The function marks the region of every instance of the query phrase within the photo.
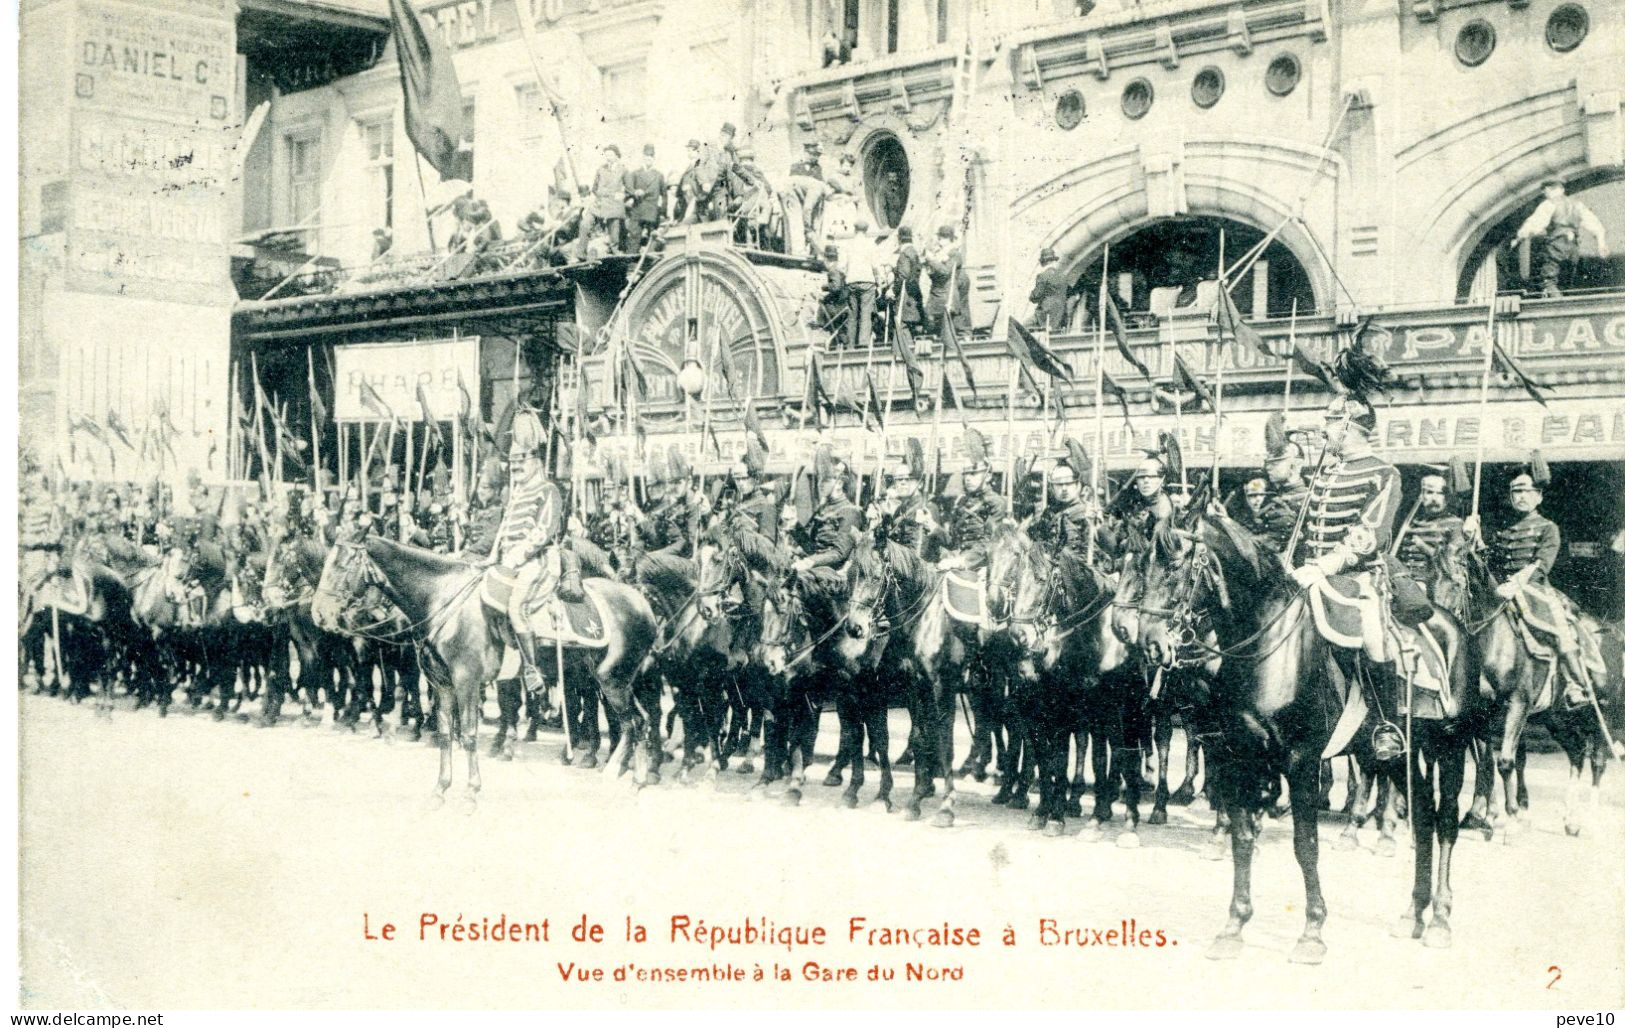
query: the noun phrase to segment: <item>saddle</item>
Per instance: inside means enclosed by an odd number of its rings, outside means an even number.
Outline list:
[[[957,569],[949,571],[943,576],[944,606],[947,613],[953,620],[983,629],[990,628],[987,600],[987,570],[983,569]]]
[[[1564,596],[1549,587],[1526,584],[1514,595],[1512,607],[1522,640],[1532,660],[1546,665],[1545,678],[1529,713],[1534,714],[1548,710],[1559,695],[1558,684],[1567,686],[1571,676],[1560,657],[1562,631],[1558,620],[1571,617]],[[1607,671],[1597,639],[1580,625],[1576,619],[1568,630],[1573,632],[1579,647],[1579,656],[1594,684],[1606,681]]]
[[[1359,650],[1373,663],[1394,663],[1399,676],[1408,678],[1416,693],[1414,716],[1440,718],[1456,714],[1446,686],[1450,654],[1446,654],[1434,636],[1417,624],[1407,624],[1389,616],[1384,597],[1378,593],[1370,574],[1332,575],[1309,589],[1309,604],[1318,633],[1328,642],[1340,648]]]
[[[608,645],[605,614],[598,600],[587,590],[581,602],[566,602],[556,595],[557,575],[547,574],[537,580],[529,596],[523,600],[522,608],[526,616],[524,624],[513,625],[516,633],[530,635],[545,643],[558,643],[575,648],[602,648]],[[480,586],[481,599],[485,605],[507,616],[517,578],[517,571],[499,566],[487,568]]]

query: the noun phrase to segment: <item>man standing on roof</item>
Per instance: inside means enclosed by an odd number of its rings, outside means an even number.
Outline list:
[[[1606,258],[1609,252],[1606,241],[1606,230],[1594,213],[1581,202],[1567,195],[1564,183],[1558,179],[1547,179],[1542,184],[1544,198],[1527,220],[1521,225],[1511,243],[1514,249],[1528,239],[1541,237],[1544,247],[1539,271],[1543,297],[1560,297],[1559,279],[1565,276],[1579,256],[1579,234],[1582,229],[1596,237],[1599,257]]]

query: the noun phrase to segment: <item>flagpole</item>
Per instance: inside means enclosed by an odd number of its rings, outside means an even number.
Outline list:
[[[1017,446],[1014,437],[1015,416],[1014,411],[1014,402],[1021,362],[1011,356],[1006,397],[1006,424],[1005,443],[1007,450],[1005,489],[1007,503],[1013,502],[1013,486]],[[1049,346],[1046,338],[1046,348]],[[1046,326],[1046,337],[1048,333]]]
[[[1099,312],[1095,353],[1095,390],[1094,394],[1095,416],[1095,461],[1090,486],[1092,493],[1092,508],[1102,502],[1101,477],[1104,473],[1105,454],[1103,408],[1104,380],[1103,358],[1107,315],[1106,308],[1109,277],[1109,243],[1103,250],[1102,275],[1099,300]],[[1095,535],[1091,532],[1089,546],[1092,555]]]
[[[1496,339],[1496,310],[1497,298],[1493,290],[1488,306],[1488,335],[1485,342],[1485,351],[1481,369],[1481,375],[1475,467],[1473,485],[1472,515],[1476,520],[1480,509],[1482,474],[1487,432],[1485,426],[1489,393],[1489,379],[1492,370]]]
[[[1224,354],[1223,324],[1221,320],[1218,336],[1218,344],[1214,352],[1215,374],[1213,458],[1210,471],[1210,495],[1217,499],[1219,491],[1219,472],[1220,442],[1222,427],[1222,410]],[[1225,289],[1225,229],[1221,223],[1219,235],[1219,248],[1217,270],[1218,283],[1221,290]],[[1183,461],[1181,469],[1183,475]]]
[[[316,417],[316,411],[314,401],[310,406],[310,411],[312,435],[312,463],[313,489],[319,499],[321,491],[320,429]],[[316,386],[313,359],[313,348],[307,348],[307,366],[310,377],[310,387],[313,398],[315,396]]]
[[[1289,413],[1290,409],[1296,349],[1296,324],[1298,300],[1295,296],[1292,301],[1291,316],[1289,322],[1289,347],[1286,362],[1285,387],[1283,405],[1283,413]]]
[[[420,199],[423,207],[426,230],[431,253],[438,252],[432,221],[432,217],[427,199],[425,183],[421,165],[422,161],[421,154],[417,152],[414,144],[414,161],[420,193]]]

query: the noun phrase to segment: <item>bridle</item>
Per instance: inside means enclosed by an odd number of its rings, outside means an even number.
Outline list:
[[[443,616],[457,605],[480,583],[482,576],[473,574],[467,583],[432,609],[419,621],[407,622],[403,612],[390,600],[391,613],[387,617],[368,623],[356,624],[356,614],[370,611],[361,598],[365,587],[373,586],[388,600],[388,584],[376,563],[366,550],[364,541],[339,540],[332,544],[336,555],[335,570],[344,576],[342,592],[317,586],[317,596],[325,592],[338,608],[338,620],[347,633],[378,642],[399,644],[403,636],[416,638],[422,632],[424,642],[431,642],[444,624]]]

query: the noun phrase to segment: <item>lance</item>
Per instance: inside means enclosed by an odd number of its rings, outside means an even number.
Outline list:
[[[1496,336],[1496,307],[1497,299],[1493,290],[1488,306],[1487,327],[1488,333],[1484,346],[1484,356],[1481,367],[1481,374],[1475,466],[1473,485],[1472,515],[1476,522],[1480,509],[1482,474],[1484,462],[1486,432],[1485,427],[1489,390],[1489,380],[1493,365]]]
[[[1005,491],[1007,503],[1013,502],[1016,453],[1014,403],[1020,369],[1020,362],[1011,356],[1006,397],[1005,442],[1007,451]],[[1048,349],[1047,327],[1045,331],[1046,337],[1045,344]]]
[[[1091,470],[1089,511],[1093,514],[1103,502],[1102,478],[1105,460],[1103,408],[1104,382],[1104,344],[1107,316],[1106,306],[1109,275],[1109,244],[1103,249],[1102,272],[1099,295],[1095,355],[1095,388],[1094,392],[1095,456]],[[1086,545],[1086,556],[1091,567],[1094,563],[1097,532],[1093,526],[1093,515]]]
[[[1219,446],[1222,423],[1223,376],[1224,364],[1224,340],[1221,322],[1218,338],[1218,344],[1214,352],[1215,374],[1213,456],[1210,474],[1210,497],[1217,497],[1219,492]],[[1217,270],[1218,285],[1221,290],[1226,290],[1224,261],[1225,231],[1221,224],[1219,235],[1219,248]],[[1181,469],[1183,475],[1183,461]]]
[[[1292,303],[1291,314],[1289,322],[1289,345],[1286,363],[1285,386],[1283,404],[1283,413],[1289,413],[1291,401],[1296,349],[1296,323],[1298,299],[1294,297]]]
[[[316,415],[315,403],[311,402],[310,407],[313,487],[319,500],[321,491],[320,427]],[[307,365],[311,395],[315,397],[317,388],[313,360],[313,348],[307,348]]]

